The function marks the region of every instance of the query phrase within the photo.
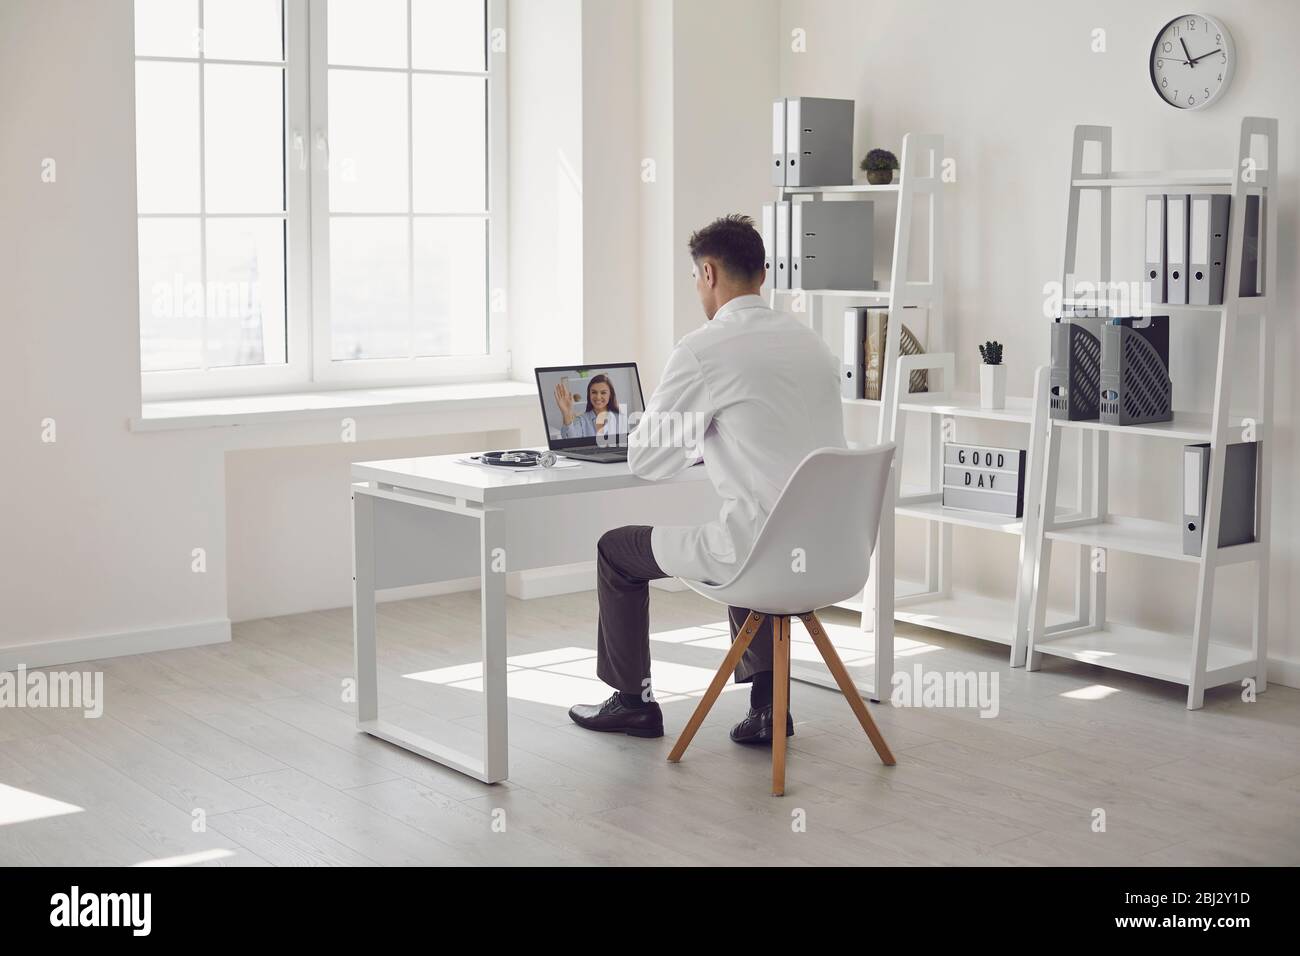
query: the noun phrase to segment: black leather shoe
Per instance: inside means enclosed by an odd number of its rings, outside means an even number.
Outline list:
[[[603,732],[620,732],[634,737],[653,738],[662,737],[664,733],[662,710],[657,702],[649,702],[647,706],[636,708],[627,707],[622,703],[619,693],[615,693],[603,703],[590,705],[578,704],[569,709],[568,714],[573,721],[585,729]]]
[[[730,737],[736,743],[750,745],[771,745],[772,738],[773,705],[768,705],[762,708],[751,708],[746,717],[736,724],[730,731]],[[787,710],[786,721],[786,737],[794,736],[793,716]]]

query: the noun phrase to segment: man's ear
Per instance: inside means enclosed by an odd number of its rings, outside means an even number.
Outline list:
[[[716,266],[712,261],[705,260],[703,264],[703,274],[706,286],[712,288],[716,286],[718,275]]]

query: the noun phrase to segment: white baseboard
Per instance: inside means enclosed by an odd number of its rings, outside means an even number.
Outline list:
[[[582,562],[575,564],[531,570],[508,575],[507,591],[510,596],[519,599],[527,599],[575,593],[596,589],[596,562]],[[678,578],[666,578],[649,582],[652,588],[673,592],[685,590],[686,586]]]
[[[446,581],[420,584],[384,589],[376,591],[376,601],[381,603],[470,591],[476,591],[479,587],[479,580],[476,576]]]
[[[16,645],[0,646],[0,671],[15,669],[21,665],[31,668],[54,666],[108,658],[227,642],[231,641],[231,621],[224,618],[214,620],[112,634],[60,639]]]
[[[508,596],[522,600],[581,592],[595,589],[595,562],[583,562],[574,564],[508,573],[506,587]],[[376,591],[376,597],[379,602],[396,601],[468,591],[479,590],[479,580],[477,576],[441,582],[413,585]]]
[[[1293,688],[1300,688],[1300,660],[1277,657],[1269,657],[1268,662],[1268,680],[1270,684],[1274,683]]]
[[[536,569],[508,574],[506,586],[508,595],[521,600],[575,593],[592,590],[596,587],[595,561],[587,561],[564,565]]]
[[[507,577],[507,592],[510,597],[523,600],[589,591],[596,588],[595,563],[591,561],[509,573]],[[388,589],[377,592],[377,600],[384,602],[477,590],[479,585],[478,578],[465,578],[450,581]],[[651,582],[652,587],[671,592],[686,590],[686,586],[676,577]]]
[[[122,656],[229,642],[231,638],[231,621],[223,619],[113,634],[61,639],[0,647],[0,671],[10,671],[22,666],[29,668],[47,667]],[[594,561],[579,564],[515,573],[515,588],[509,588],[512,597],[527,599],[589,590],[594,587]],[[478,589],[478,578],[465,579],[384,590],[377,594],[378,601],[391,601]],[[1300,660],[1271,656],[1268,663],[1269,683],[1300,689]],[[686,587],[677,578],[668,578],[651,584],[664,590],[679,591]]]

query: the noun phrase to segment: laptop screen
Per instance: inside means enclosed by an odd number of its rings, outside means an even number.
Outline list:
[[[637,424],[645,408],[636,363],[539,368],[535,370],[549,446],[553,450],[586,446],[626,447],[628,434]]]

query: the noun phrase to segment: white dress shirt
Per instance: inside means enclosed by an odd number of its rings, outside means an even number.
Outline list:
[[[796,466],[814,449],[845,446],[839,379],[841,365],[818,334],[788,314],[771,310],[761,296],[745,295],[727,301],[707,324],[683,337],[669,357],[663,376],[629,442],[629,466],[635,475],[649,479],[667,478],[691,466],[702,451],[705,469],[724,504],[716,521],[700,526],[655,526],[650,541],[656,562],[667,574],[715,584],[728,583],[746,559],[763,523]]]

